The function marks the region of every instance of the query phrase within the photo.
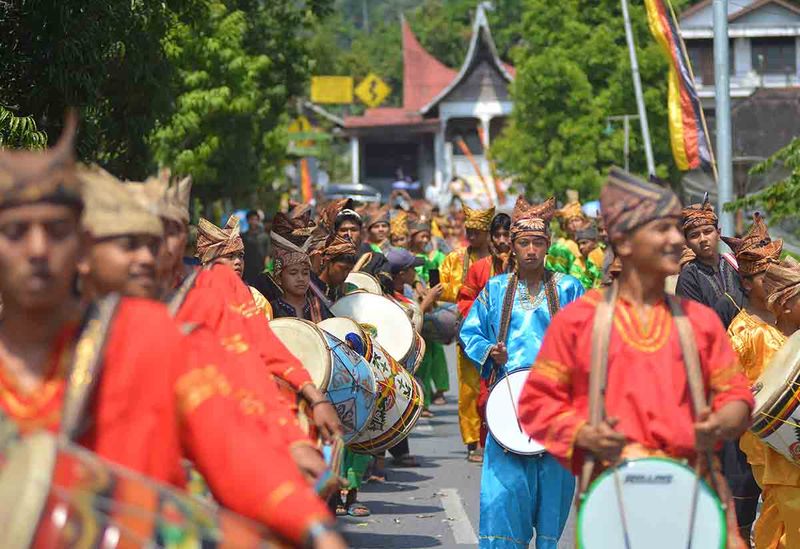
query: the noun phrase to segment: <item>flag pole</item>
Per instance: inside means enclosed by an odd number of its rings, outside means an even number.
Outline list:
[[[721,229],[723,234],[733,235],[735,230],[732,212],[724,211],[723,206],[733,200],[733,179],[730,93],[729,64],[728,21],[728,0],[713,0],[714,54],[716,113],[715,111],[718,179],[718,209]]]
[[[635,45],[628,8],[628,4],[627,0],[621,0],[627,42],[630,58],[634,89],[644,145],[646,158],[647,167],[649,175],[655,175],[655,167],[646,110],[644,102]]]

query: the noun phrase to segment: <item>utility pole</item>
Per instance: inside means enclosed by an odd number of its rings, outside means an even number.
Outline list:
[[[369,13],[367,0],[362,0],[362,12],[363,28],[366,34],[369,34]]]
[[[720,221],[720,228],[723,234],[734,235],[734,218],[732,213],[724,211],[723,206],[733,200],[733,180],[731,118],[729,64],[728,11],[728,0],[713,0],[713,7],[715,89],[716,156],[718,172],[718,205],[717,209]]]
[[[649,175],[655,175],[655,167],[646,110],[644,102],[633,33],[628,8],[628,4],[627,0],[621,0],[627,43],[629,51],[634,88],[636,100],[646,157],[647,167]]]

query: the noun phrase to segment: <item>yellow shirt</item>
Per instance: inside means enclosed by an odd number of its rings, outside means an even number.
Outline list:
[[[264,295],[259,292],[258,290],[251,286],[249,286],[250,291],[257,306],[262,309],[268,320],[273,320],[273,311],[271,305]]]
[[[733,320],[728,330],[732,346],[738,354],[745,373],[750,381],[754,382],[766,368],[775,352],[783,346],[787,339],[785,335],[776,328],[764,322],[743,309]],[[751,432],[747,432],[741,437],[740,446],[748,458],[748,462],[753,466],[754,477],[760,486],[777,485],[800,486],[800,467],[790,462],[779,453],[765,444]]]
[[[588,254],[588,260],[592,263],[598,268],[602,270],[604,266],[605,256],[605,250],[604,250],[598,246]]]
[[[461,248],[447,255],[440,268],[440,281],[442,285],[442,292],[440,300],[455,303],[457,300],[458,293],[464,281],[465,274],[464,261],[469,248]],[[477,259],[476,254],[470,252],[469,265],[472,265]]]

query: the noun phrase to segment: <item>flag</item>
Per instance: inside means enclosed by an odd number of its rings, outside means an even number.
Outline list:
[[[713,167],[714,159],[702,109],[695,85],[692,70],[673,10],[668,0],[645,0],[649,27],[654,37],[666,55],[669,65],[668,88],[668,114],[671,146],[676,164],[680,170],[686,171],[702,167]]]
[[[309,163],[307,158],[301,158],[300,162],[301,199],[303,204],[309,203],[313,197],[313,191]]]

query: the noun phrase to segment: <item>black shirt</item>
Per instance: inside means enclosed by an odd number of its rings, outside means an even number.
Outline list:
[[[683,297],[694,300],[715,309],[726,327],[732,319],[725,321],[730,314],[730,310],[724,302],[720,304],[720,309],[717,309],[718,302],[723,297],[734,307],[741,307],[744,302],[745,297],[738,274],[732,265],[725,258],[720,257],[718,267],[715,269],[695,259],[690,262],[684,267],[679,276],[676,288],[676,294]]]

